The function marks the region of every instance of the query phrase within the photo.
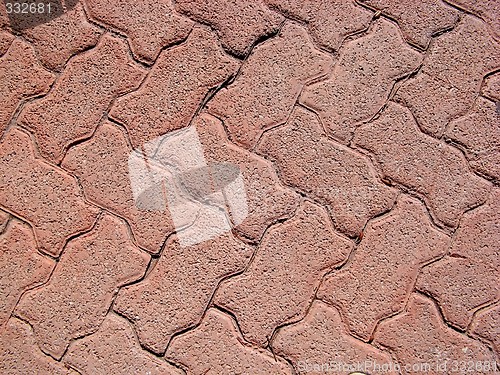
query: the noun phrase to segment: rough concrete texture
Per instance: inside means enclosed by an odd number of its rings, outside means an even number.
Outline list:
[[[56,11],[42,14],[32,6],[16,12],[16,1],[0,1],[0,374],[69,374],[92,375],[164,374],[188,375],[361,374],[495,374],[500,372],[500,1],[496,0],[137,0],[50,0]]]

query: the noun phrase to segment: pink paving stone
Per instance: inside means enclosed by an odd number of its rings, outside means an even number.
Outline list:
[[[417,126],[410,112],[397,104],[391,103],[376,120],[359,128],[354,140],[355,144],[373,153],[380,168],[385,176],[421,194],[435,217],[447,226],[456,227],[463,212],[484,202],[491,187],[489,183],[471,172],[462,154],[456,149],[443,142],[422,133]]]
[[[30,322],[33,327],[38,344],[55,358],[61,358],[71,340],[96,331],[106,316],[119,287],[141,278],[145,272],[149,257],[132,244],[127,228],[123,222],[105,213],[92,231],[69,242],[49,282],[41,288],[27,292],[16,307],[15,314]]]
[[[372,18],[372,13],[366,9],[356,5],[353,1],[337,0],[309,1],[286,0],[263,0],[269,7],[283,13],[289,17],[301,20],[306,23],[308,31],[315,43],[324,48],[331,51],[337,51],[346,37],[367,28]]]
[[[500,358],[500,305],[497,305],[486,309],[477,314],[474,319],[471,326],[471,331],[475,334],[491,342],[498,358]]]
[[[166,353],[167,357],[187,367],[190,373],[199,375],[212,373],[221,375],[244,374],[266,375],[271,374],[292,374],[291,369],[287,363],[281,359],[274,358],[270,353],[243,343],[243,339],[234,322],[229,316],[215,309],[209,309],[200,325],[195,329],[174,338]]]
[[[2,104],[0,107],[0,137],[7,127],[12,116],[15,112],[22,100],[37,95],[43,94],[47,92],[54,80],[55,76],[43,68],[39,63],[31,46],[19,39],[14,39],[6,53],[0,59],[0,100]]]
[[[344,143],[348,143],[352,136],[358,122],[368,120],[376,114],[388,100],[391,91],[397,79],[415,70],[421,61],[421,56],[404,42],[396,26],[387,20],[379,19],[371,28],[367,34],[345,45],[329,79],[312,85],[306,88],[300,98],[301,103],[315,110],[319,115],[329,135]]]
[[[2,30],[0,30],[0,56],[4,55],[5,54],[15,38],[12,34],[6,31]]]
[[[152,355],[141,348],[130,324],[125,319],[109,313],[97,332],[76,341],[71,345],[63,358],[63,362],[78,370],[81,374],[106,374],[113,375],[136,374],[163,375],[179,375],[184,373],[167,362]]]
[[[345,147],[330,141],[326,136],[315,116],[302,108],[296,108],[286,125],[271,130],[266,133],[257,147],[256,152],[272,159],[277,166],[280,175],[284,183],[295,188],[327,205],[336,228],[352,237],[357,237],[369,219],[389,209],[395,200],[396,192],[376,180],[374,172],[366,158]]]
[[[494,33],[500,38],[500,6],[497,0],[484,0],[480,1],[468,0],[446,0],[451,4],[455,5],[462,9],[469,11],[482,18],[491,28]]]
[[[252,248],[239,241],[229,232],[216,238],[194,245],[182,248],[175,237],[170,238],[158,262],[146,279],[138,284],[123,288],[120,292],[114,306],[115,310],[133,322],[141,344],[157,353],[163,353],[167,347],[171,337],[175,333],[199,323],[208,304],[220,281],[226,276],[242,271],[252,254]]]
[[[208,104],[208,111],[223,120],[229,132],[230,139],[246,148],[253,147],[264,130],[275,125],[285,122],[291,112],[299,94],[305,84],[309,81],[325,74],[331,64],[331,57],[315,49],[308,39],[307,33],[302,28],[288,22],[277,36],[256,47],[250,56],[245,62],[234,83],[220,91]]]
[[[32,44],[38,55],[42,63],[50,69],[60,70],[70,57],[80,52],[93,46],[97,43],[99,37],[102,32],[96,27],[89,23],[86,18],[81,4],[76,4],[76,6],[58,17],[34,27],[27,28],[22,31],[22,35]]]
[[[496,179],[500,179],[500,114],[497,108],[497,104],[479,96],[471,111],[466,115],[451,122],[446,133],[447,137],[460,144],[464,145],[467,153],[467,157],[472,168],[484,175],[490,176]]]
[[[29,135],[13,127],[5,136],[0,144],[0,205],[26,220],[33,226],[36,239],[41,250],[54,256],[58,256],[61,252],[64,245],[69,238],[79,233],[90,229],[95,220],[98,210],[85,202],[75,179],[62,170],[46,163],[36,156]]]
[[[31,228],[27,225],[16,220],[12,220],[6,229],[4,233],[0,235],[0,268],[2,272],[0,275],[0,327],[4,326],[23,292],[47,280],[55,264],[50,258],[44,257],[37,252],[36,247],[36,242]]]
[[[486,205],[480,207],[464,215],[459,227],[455,233],[449,256],[425,268],[420,275],[416,286],[421,290],[431,293],[439,303],[446,319],[455,325],[463,329],[467,327],[475,310],[481,305],[500,297],[500,258],[499,254],[500,234],[500,189],[495,189]]]
[[[408,41],[422,48],[426,49],[432,36],[439,32],[454,26],[459,18],[458,12],[452,7],[440,0],[426,0],[416,1],[408,0],[404,1],[392,0],[361,0],[362,3],[374,8],[378,10],[392,18],[396,19],[403,35]]]
[[[305,318],[297,323],[279,329],[272,343],[275,353],[290,359],[299,374],[322,374],[330,372],[340,375],[348,375],[353,372],[342,368],[342,364],[349,366],[363,365],[369,363],[387,364],[392,362],[390,355],[351,336],[345,327],[338,310],[320,301],[315,300]],[[366,366],[370,374],[396,374],[396,371],[377,371]],[[335,369],[335,363],[339,365]]]
[[[270,34],[277,32],[280,26],[283,21],[283,17],[270,11],[259,1],[235,0],[231,1],[215,0],[179,0],[175,1],[175,9],[201,23],[209,24],[215,30],[224,48],[235,55],[242,56],[246,55],[257,40]]]
[[[208,93],[217,86],[221,84],[236,72],[239,62],[225,54],[219,46],[215,35],[205,28],[197,27],[192,32],[186,42],[181,45],[163,51],[141,88],[135,92],[118,99],[110,111],[110,116],[127,126],[134,149],[155,138],[164,134],[187,126]]]
[[[334,232],[326,211],[318,206],[307,201],[303,203],[294,217],[282,224],[270,228],[266,233],[249,268],[242,274],[234,277],[222,283],[214,298],[215,303],[233,312],[238,320],[245,338],[254,343],[265,346],[276,328],[282,324],[303,318],[323,276],[336,265],[346,260],[354,244]]]
[[[16,318],[11,318],[0,333],[0,373],[13,375],[40,374],[66,375],[77,374],[66,367],[49,356],[44,354],[37,345],[35,339],[32,329],[29,325]]]
[[[402,375],[426,373],[430,374],[449,373],[468,374],[467,367],[461,367],[461,361],[467,362],[494,362],[494,357],[486,346],[450,328],[444,324],[434,303],[421,295],[413,294],[408,303],[407,311],[381,323],[376,333],[374,343],[378,345],[382,345],[393,353],[402,368]],[[448,371],[444,372],[443,367],[446,362]],[[429,364],[430,369],[418,364]],[[414,364],[417,371],[412,370]],[[453,366],[459,367],[453,371]]]
[[[115,98],[138,87],[144,75],[144,70],[134,63],[130,57],[125,43],[118,38],[106,34],[95,48],[72,59],[50,93],[42,99],[28,104],[20,115],[19,122],[34,132],[37,143],[43,156],[58,163],[64,156],[65,150],[74,142],[90,136],[93,132]]]
[[[482,93],[483,95],[496,101],[497,103],[500,102],[500,73],[496,73],[485,78],[484,83],[482,89]]]
[[[318,293],[318,297],[339,307],[347,322],[349,329],[359,337],[366,341],[370,339],[377,324],[380,320],[403,310],[417,278],[418,273],[423,264],[445,254],[448,244],[448,238],[433,227],[425,209],[416,199],[401,197],[389,215],[369,222],[361,242],[347,266],[342,269],[327,276]]]
[[[90,18],[110,27],[127,36],[133,53],[136,57],[150,63],[154,62],[163,48],[181,41],[187,37],[193,26],[193,22],[186,18],[176,14],[170,0],[141,0],[140,2],[123,0],[86,0]]]
[[[500,44],[491,37],[484,23],[470,16],[465,16],[454,30],[439,37],[432,43],[421,70],[417,76],[407,81],[398,91],[396,95],[396,100],[407,105],[414,115],[419,125],[423,131],[436,137],[441,137],[449,121],[467,111],[473,104],[480,90],[482,80],[485,75],[497,67],[500,59]]]

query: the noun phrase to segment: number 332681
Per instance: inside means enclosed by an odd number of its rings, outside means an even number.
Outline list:
[[[29,3],[31,4],[25,3],[15,2],[11,3],[9,2],[5,4],[7,13],[12,14],[34,14],[51,13],[51,3],[44,4],[46,3]]]

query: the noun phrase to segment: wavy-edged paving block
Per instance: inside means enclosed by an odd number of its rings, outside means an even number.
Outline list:
[[[69,242],[48,283],[42,287],[27,292],[16,307],[15,314],[30,322],[33,327],[37,341],[42,348],[56,358],[61,358],[72,339],[91,333],[99,327],[106,315],[118,288],[143,276],[150,258],[131,242],[126,225],[120,220],[105,213],[92,231]]]
[[[291,368],[285,361],[277,359],[260,349],[242,343],[243,339],[232,318],[218,310],[211,308],[207,312],[202,322],[197,328],[174,338],[167,351],[166,357],[186,366],[192,374],[207,374],[211,373],[224,375],[239,374],[253,374],[257,375],[278,374],[292,374]]]
[[[236,0],[229,1],[219,0],[175,0],[175,9],[184,14],[198,21],[208,24],[215,29],[217,34],[220,39],[223,46],[234,55],[243,56],[247,54],[254,43],[260,38],[276,32],[283,21],[283,17],[272,12],[263,5],[260,1]]]
[[[386,20],[381,19],[374,24],[369,33],[345,45],[329,79],[309,86],[303,92],[300,99],[301,103],[315,110],[319,115],[329,135],[344,143],[348,143],[351,138],[358,122],[368,120],[378,112],[387,101],[391,91],[398,78],[410,73],[421,63],[421,55],[407,45],[394,24]]]
[[[494,357],[486,346],[450,328],[442,321],[437,307],[432,301],[418,294],[413,294],[410,298],[406,312],[382,322],[376,332],[374,341],[375,345],[382,345],[393,353],[405,374],[418,374],[427,373],[431,374],[460,372],[466,373],[462,364],[494,362]]]
[[[39,63],[31,46],[19,39],[15,39],[11,43],[7,51],[0,59],[0,100],[2,104],[0,107],[0,137],[5,130],[12,116],[15,112],[21,100],[37,95],[46,93],[49,89],[55,78],[53,74],[43,68]]]
[[[36,247],[36,242],[31,228],[27,225],[16,220],[12,220],[6,229],[4,233],[0,235],[0,268],[2,271],[0,275],[0,328],[6,323],[20,297],[24,291],[46,281],[55,265],[54,261],[48,257],[44,257],[37,252]]]
[[[145,72],[129,56],[126,44],[118,38],[106,34],[95,48],[72,59],[51,91],[47,96],[26,106],[20,115],[19,122],[33,131],[42,155],[54,161],[59,162],[68,146],[76,141],[91,135],[112,102],[116,97],[139,86]]]
[[[179,375],[184,373],[167,362],[156,357],[141,348],[130,324],[124,319],[113,314],[108,314],[97,332],[76,341],[71,345],[62,360],[84,374],[106,374],[113,375],[134,374],[163,375]]]
[[[135,56],[150,63],[155,61],[163,48],[181,41],[187,37],[193,26],[193,22],[186,18],[181,16],[174,11],[171,0],[141,0],[141,2],[124,0],[86,0],[90,18],[109,26],[122,33],[128,37],[131,48]]]
[[[253,147],[264,130],[272,126],[286,121],[302,88],[308,81],[325,74],[331,63],[331,57],[315,49],[308,39],[307,33],[300,27],[291,23],[287,23],[276,37],[256,47],[241,69],[235,81],[230,86],[219,91],[215,97],[208,103],[208,111],[221,118],[228,129],[230,138],[246,148]]]
[[[314,204],[307,201],[300,206],[295,216],[284,223],[276,225],[267,231],[250,266],[245,272],[222,283],[213,299],[215,303],[233,312],[236,316],[245,338],[264,347],[275,329],[280,325],[303,317],[323,276],[334,266],[346,260],[354,244],[335,233],[325,210]]]
[[[39,374],[67,375],[76,374],[51,357],[43,353],[38,346],[31,328],[28,324],[16,318],[11,318],[0,332],[0,373],[12,375]]]
[[[470,0],[446,0],[447,2],[457,6],[479,16],[482,19],[489,24],[493,31],[500,38],[500,7],[498,1],[494,0],[484,0],[480,1]]]
[[[355,144],[373,153],[384,175],[390,179],[422,194],[435,217],[448,226],[456,227],[463,212],[484,202],[491,187],[489,183],[471,172],[463,155],[456,149],[421,132],[408,109],[392,102],[376,120],[359,128],[354,139]]]
[[[50,165],[36,157],[30,137],[20,130],[13,128],[5,136],[0,144],[0,205],[4,207],[30,222],[33,227],[37,242],[42,250],[54,256],[58,256],[69,237],[86,230],[90,229],[98,213],[98,209],[86,203],[83,196],[78,187],[76,180],[64,171]]]
[[[385,14],[397,20],[398,24],[405,39],[425,49],[428,45],[432,36],[440,31],[453,27],[458,20],[459,13],[441,0],[402,1],[394,0],[361,0],[361,2],[375,8]]]
[[[346,329],[339,313],[336,308],[327,305],[323,302],[315,300],[305,318],[298,322],[280,329],[273,340],[272,345],[275,353],[282,355],[291,360],[299,374],[322,374],[330,372],[341,375],[347,375],[352,373],[347,366],[354,366],[358,364],[371,374],[390,374],[395,375],[397,371],[372,369],[369,364],[388,364],[392,362],[391,355],[378,349],[351,336]]]
[[[191,246],[182,247],[175,237],[170,238],[163,253],[155,267],[145,280],[138,284],[126,287],[121,290],[114,305],[115,310],[133,322],[141,343],[157,353],[164,352],[173,334],[196,324],[200,321],[213,293],[223,277],[242,270],[247,263],[252,253],[252,248],[235,238],[230,231],[220,236]],[[211,218],[206,216],[205,220],[209,222]]]
[[[296,108],[287,124],[267,132],[263,137],[256,149],[257,153],[270,157],[276,163],[281,177],[285,184],[295,187],[328,205],[329,211],[337,229],[353,237],[358,236],[365,224],[370,218],[379,214],[391,207],[396,197],[396,192],[376,180],[374,172],[366,158],[343,146],[337,144],[327,139],[316,117],[309,112],[301,108]]]
[[[496,101],[497,105],[497,109],[498,107],[498,102],[500,102],[500,73],[496,73],[485,78],[484,83],[482,87],[482,93],[483,95]]]
[[[406,302],[417,278],[418,272],[423,264],[445,254],[448,244],[448,238],[433,227],[424,207],[416,199],[401,197],[389,215],[368,223],[362,240],[348,266],[327,276],[318,293],[318,297],[339,307],[346,319],[350,330],[364,340],[369,340],[378,322],[382,319],[403,310]]]
[[[425,132],[437,137],[442,135],[449,121],[468,110],[473,104],[480,90],[483,77],[492,70],[498,68],[498,63],[500,59],[500,44],[494,40],[488,32],[486,26],[481,21],[467,15],[454,30],[439,37],[433,42],[419,74],[405,83],[398,91],[395,96],[396,100],[407,105],[416,118],[420,126]]]
[[[471,328],[472,333],[488,340],[492,343],[495,351],[498,357],[500,358],[500,305],[497,305],[480,312],[475,317],[472,323]]]
[[[500,296],[500,257],[499,253],[500,237],[500,189],[495,189],[487,204],[465,214],[454,236],[449,256],[424,268],[419,277],[417,287],[421,290],[431,293],[439,303],[445,317],[449,321],[462,328],[467,327],[476,309],[480,306]]]
[[[144,83],[139,90],[118,99],[110,112],[111,117],[124,124],[128,130],[134,147],[139,147],[151,140],[168,132],[187,126],[208,93],[235,73],[239,64],[237,60],[225,54],[219,45],[216,36],[206,28],[196,27],[192,32],[185,43],[162,52]]]
[[[306,1],[292,0],[263,0],[269,7],[278,11],[290,17],[301,20],[306,23],[308,31],[314,41],[322,47],[332,51],[337,51],[345,38],[368,27],[369,23],[372,18],[372,13],[366,9],[356,5],[353,1],[339,0]]]

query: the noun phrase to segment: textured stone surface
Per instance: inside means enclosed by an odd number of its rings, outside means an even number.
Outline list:
[[[353,237],[358,236],[368,219],[390,208],[395,198],[395,191],[376,181],[373,171],[364,157],[327,139],[318,121],[314,115],[298,107],[294,112],[287,124],[266,133],[256,149],[257,153],[273,158],[283,181],[287,184],[296,188],[328,205],[330,214],[336,227],[343,232]]]
[[[149,258],[131,243],[127,229],[122,221],[111,216],[104,214],[92,231],[69,242],[49,282],[41,288],[27,292],[18,304],[15,313],[29,321],[33,327],[37,341],[44,350],[57,358],[61,357],[72,339],[91,333],[97,329],[103,320],[119,287],[142,277],[146,268]]]
[[[500,234],[500,191],[496,188],[487,204],[465,214],[454,236],[449,256],[425,268],[419,277],[417,287],[432,294],[438,300],[444,315],[447,320],[462,328],[466,328],[475,309],[479,306],[500,296],[500,258],[499,254]]]
[[[427,47],[432,36],[440,31],[445,30],[453,26],[458,20],[458,12],[440,0],[429,0],[415,1],[409,0],[405,1],[391,0],[361,0],[362,3],[374,8],[391,17],[397,20],[399,26],[406,40],[424,49]]]
[[[54,75],[45,70],[39,63],[32,48],[26,43],[18,39],[12,41],[8,50],[0,59],[0,99],[2,104],[0,107],[0,137],[5,130],[12,116],[18,107],[21,100],[40,94],[46,93],[54,80]]]
[[[158,353],[163,353],[174,333],[198,323],[202,317],[205,310],[216,287],[223,277],[242,270],[248,261],[252,253],[252,249],[233,237],[229,232],[217,238],[187,247],[181,247],[174,236],[168,241],[166,247],[154,269],[141,283],[124,288],[119,294],[115,303],[114,309],[132,321],[142,344]]]
[[[465,17],[454,30],[437,38],[433,43],[418,75],[405,83],[396,94],[396,99],[408,106],[416,118],[421,128],[426,132],[438,138],[442,135],[448,122],[470,108],[479,92],[484,75],[497,67],[500,59],[500,46],[489,34],[486,27],[481,21],[471,17]]]
[[[183,374],[180,370],[164,361],[142,350],[129,323],[116,315],[110,314],[106,318],[96,333],[78,340],[71,345],[64,357],[64,361],[83,374],[107,374],[112,375],[135,374],[164,375]]]
[[[421,364],[428,364],[433,367],[422,370],[426,373],[444,373],[437,368],[447,362],[450,373],[454,362],[460,370],[460,361],[476,363],[477,362],[493,362],[494,358],[486,346],[446,326],[441,319],[438,310],[432,301],[422,296],[414,294],[410,298],[406,312],[382,322],[375,336],[374,344],[380,344],[389,349],[395,356],[402,368],[408,367],[411,371],[404,371],[403,374],[422,374]],[[457,373],[469,373],[463,369]],[[417,371],[411,370],[414,365]]]
[[[475,14],[481,18],[488,23],[494,33],[498,36],[500,36],[500,7],[497,1],[493,0],[484,0],[480,1],[468,0],[446,0],[450,3]]]
[[[282,17],[270,11],[259,1],[234,0],[229,2],[221,0],[177,0],[175,3],[175,9],[202,23],[208,24],[215,30],[225,49],[236,55],[243,56],[247,54],[254,43],[260,38],[276,32],[283,21]]]
[[[139,2],[132,2],[125,0],[86,0],[88,10],[91,18],[122,33],[127,36],[132,50],[135,56],[148,62],[154,62],[163,48],[181,41],[187,37],[192,28],[193,22],[175,13],[171,0],[143,0]]]
[[[36,243],[31,228],[27,225],[13,219],[4,233],[0,235],[0,268],[2,271],[0,275],[0,327],[6,323],[18,300],[22,293],[26,290],[44,282],[48,279],[51,271],[55,264],[50,258],[41,256],[36,250]]]
[[[243,344],[241,336],[234,322],[230,317],[215,309],[209,309],[200,325],[194,330],[183,334],[173,339],[166,354],[167,357],[186,366],[192,374],[246,374],[292,374],[291,370],[283,360],[278,361],[268,352]]]
[[[471,329],[472,332],[477,335],[488,340],[493,344],[493,347],[498,357],[500,357],[500,306],[496,305],[481,312],[477,314],[472,324]]]
[[[496,73],[485,78],[482,90],[483,95],[492,99],[496,101],[497,103],[500,102],[500,73]]]
[[[69,64],[49,95],[26,106],[20,116],[20,122],[35,133],[37,143],[43,156],[57,162],[61,160],[67,147],[72,143],[83,138],[90,136],[114,99],[119,95],[136,88],[145,72],[134,64],[128,54],[125,43],[117,38],[106,35],[101,40],[97,47],[73,59]]]
[[[1,56],[6,53],[8,49],[12,43],[15,37],[10,33],[6,31],[2,30],[0,30],[0,56]],[[4,79],[6,78],[5,76]]]
[[[421,265],[445,254],[448,243],[447,237],[432,227],[430,220],[423,206],[415,199],[401,197],[389,215],[370,222],[365,230],[363,238],[348,266],[328,276],[318,292],[318,297],[339,306],[351,331],[363,339],[369,341],[377,323],[382,319],[402,310],[414,285]]]
[[[269,340],[275,328],[284,323],[293,321],[303,317],[324,274],[333,267],[346,259],[353,244],[337,235],[333,230],[325,210],[309,202],[305,202],[301,206],[295,216],[285,223],[269,229],[264,237],[250,266],[243,274],[233,277],[221,285],[214,299],[215,303],[233,312],[238,320],[245,338],[252,342],[263,345]]]
[[[327,305],[320,301],[314,301],[305,319],[297,323],[280,329],[273,340],[272,345],[276,354],[283,355],[291,359],[299,374],[321,374],[331,372],[341,375],[347,375],[353,372],[346,369],[338,369],[334,367],[333,363],[351,365],[362,364],[370,362],[384,364],[392,362],[389,354],[382,351],[351,336],[345,328],[340,315],[336,308]],[[395,371],[374,371],[369,374],[396,374]],[[331,364],[331,367],[324,367],[315,370],[315,365]]]
[[[6,226],[10,218],[10,215],[6,212],[2,210],[0,210],[0,234],[4,232]]]
[[[209,111],[222,119],[228,129],[230,138],[237,143],[247,148],[254,146],[263,130],[272,126],[286,121],[299,94],[305,83],[317,77],[325,74],[331,63],[331,58],[315,49],[308,39],[306,32],[302,28],[291,23],[287,23],[276,37],[256,47],[250,56],[245,62],[235,82],[228,87],[221,90],[208,105]]]
[[[306,23],[308,31],[314,42],[323,48],[333,51],[337,51],[344,39],[348,36],[367,28],[372,17],[372,13],[365,9],[354,4],[354,2],[338,0],[312,1],[305,2],[294,0],[264,0],[268,6],[292,18],[298,19]]]
[[[418,67],[422,56],[407,45],[399,34],[395,25],[385,20],[378,20],[373,26],[368,34],[346,44],[337,62],[329,79],[312,85],[306,88],[300,98],[301,103],[315,110],[319,115],[329,135],[344,143],[349,141],[358,122],[368,120],[378,112],[387,101],[392,88],[398,78],[410,73]]]
[[[456,227],[463,212],[484,202],[490,187],[488,183],[469,171],[467,164],[461,153],[452,147],[420,132],[414,120],[408,110],[396,104],[390,104],[377,120],[358,129],[354,142],[358,145],[373,153],[384,175],[401,184],[421,193],[435,216],[446,225]]]
[[[164,134],[187,126],[205,97],[211,89],[222,83],[236,71],[238,64],[236,60],[226,55],[218,45],[214,34],[204,28],[195,28],[189,37],[186,43],[163,52],[144,83],[139,90],[117,100],[110,113],[112,117],[126,125],[134,147],[140,146],[144,143]]]
[[[63,171],[35,157],[33,146],[29,136],[17,129],[12,129],[5,136],[0,144],[0,204],[31,223],[40,249],[55,256],[59,255],[67,239],[76,234],[89,229],[95,220],[98,210],[85,202],[74,178]]]

